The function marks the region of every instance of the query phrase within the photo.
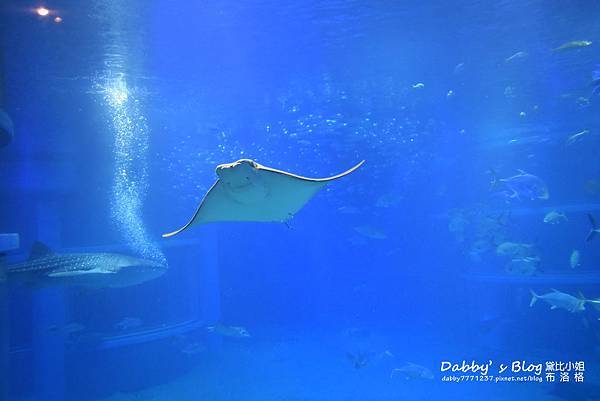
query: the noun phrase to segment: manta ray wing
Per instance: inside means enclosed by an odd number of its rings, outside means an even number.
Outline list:
[[[345,176],[351,173],[363,165],[365,161],[363,160],[348,170],[334,176],[329,177],[325,178],[310,178],[297,175],[287,172],[260,165],[257,166],[259,170],[271,172],[286,176],[291,178],[295,178],[302,181],[327,183],[327,182],[335,180]]]
[[[244,197],[244,192],[230,193],[225,184],[223,184],[219,178],[207,193],[191,220],[180,229],[163,235],[163,237],[171,237],[194,225],[216,222],[284,222],[290,218],[304,206],[314,195],[330,181],[340,178],[354,171],[365,162],[361,160],[359,164],[340,174],[326,178],[308,178],[257,164],[253,185],[264,187],[264,194],[258,201],[254,196],[256,192],[252,192],[252,197],[248,196],[248,202]]]
[[[184,226],[172,232],[161,235],[165,238],[173,236],[194,225],[211,222],[204,217],[208,214],[210,216],[214,216],[225,213],[227,206],[231,209],[235,210],[238,205],[231,205],[231,202],[224,203],[219,200],[230,198],[225,193],[225,189],[220,180],[217,180],[205,195],[193,216]]]

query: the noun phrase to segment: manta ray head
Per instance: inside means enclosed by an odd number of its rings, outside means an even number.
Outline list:
[[[265,195],[265,188],[262,184],[258,172],[258,164],[252,160],[248,159],[241,159],[236,162],[218,165],[216,169],[216,173],[224,185],[227,189],[228,193],[238,200],[244,203],[251,202],[254,198],[255,200],[262,199]]]

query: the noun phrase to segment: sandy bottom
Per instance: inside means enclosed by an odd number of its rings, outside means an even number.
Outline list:
[[[133,400],[158,401],[342,401],[381,401],[468,400],[503,401],[507,400],[550,401],[562,400],[581,401],[600,399],[600,394],[593,394],[600,380],[592,376],[589,362],[584,384],[544,383],[486,383],[478,382],[448,383],[441,380],[440,361],[446,350],[453,349],[450,358],[458,358],[462,353],[454,347],[431,344],[424,346],[391,344],[380,338],[353,333],[333,336],[309,334],[281,333],[260,338],[238,339],[224,338],[207,348],[197,347],[189,357],[194,359],[194,368],[186,374],[168,383],[134,392],[115,393],[104,401],[129,401]],[[393,369],[402,365],[407,361],[427,367],[434,374],[433,378],[408,378],[390,375]],[[348,356],[349,352],[362,358],[358,365]],[[474,354],[472,348],[463,354],[468,359]]]

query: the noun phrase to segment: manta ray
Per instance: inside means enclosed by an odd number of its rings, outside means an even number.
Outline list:
[[[235,162],[218,165],[215,172],[219,177],[204,197],[190,221],[178,230],[163,235],[163,237],[171,237],[185,230],[191,226],[214,222],[286,222],[308,202],[313,196],[329,182],[350,174],[363,164],[364,160],[348,170],[328,178],[308,178],[261,165],[251,159],[242,159]]]

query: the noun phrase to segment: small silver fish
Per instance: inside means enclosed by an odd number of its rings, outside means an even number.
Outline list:
[[[589,130],[584,130],[570,136],[566,141],[566,145],[569,146],[582,140],[583,137],[587,136],[590,132]]]
[[[364,226],[360,226],[354,227],[354,230],[358,233],[363,236],[371,239],[382,240],[387,238],[387,235],[382,231],[375,227],[366,225]]]
[[[126,317],[114,325],[114,326],[120,330],[127,330],[133,328],[135,328],[141,326],[143,322],[140,318],[134,317]]]
[[[250,337],[249,333],[244,327],[238,326],[228,326],[221,324],[217,324],[213,326],[210,326],[206,328],[209,332],[218,334],[222,336],[236,338],[243,338]]]
[[[527,57],[528,57],[528,53],[523,51],[520,51],[515,53],[509,57],[505,59],[505,63],[509,63],[513,61],[515,61],[519,59],[523,59]]]
[[[506,241],[498,245],[496,249],[496,254],[501,256],[520,257],[527,257],[534,256],[536,252],[534,245],[530,244]]]
[[[454,74],[459,74],[463,71],[465,67],[465,63],[462,63],[462,62],[458,64],[454,67],[453,73],[454,71]]]
[[[402,195],[390,194],[386,194],[388,195],[383,195],[378,198],[375,204],[376,207],[381,208],[388,208],[396,206],[404,199]]]
[[[396,376],[400,376],[407,380],[410,379],[425,379],[429,380],[434,379],[433,373],[426,367],[409,362],[399,368],[393,369],[390,375],[390,379]]]
[[[348,352],[346,355],[350,362],[356,370],[364,367],[368,364],[368,359],[366,354],[362,353],[355,354]]]
[[[564,213],[562,213],[555,211],[549,211],[544,217],[543,222],[549,224],[558,224],[564,221],[564,222],[568,221],[568,219]]]
[[[181,350],[181,352],[189,356],[194,355],[205,352],[207,351],[207,347],[205,345],[198,343],[192,343],[190,344],[189,344]]]
[[[69,336],[69,335],[83,331],[86,328],[83,324],[76,322],[66,324],[62,325],[53,325],[48,327],[48,331],[58,333],[62,335]]]
[[[338,211],[339,212],[345,214],[356,214],[360,213],[360,211],[357,207],[351,206],[342,206],[337,209]]]
[[[577,250],[573,250],[570,256],[570,260],[569,258],[571,268],[575,268],[579,266],[580,266],[580,252]]]
[[[557,52],[566,50],[575,49],[591,46],[593,42],[585,40],[581,40],[583,41],[573,41],[565,43],[562,45],[552,50],[553,52]]]
[[[540,265],[540,258],[536,256],[532,257],[524,257],[514,258],[510,260],[505,269],[507,273],[515,275],[529,276],[533,275],[537,273]]]

